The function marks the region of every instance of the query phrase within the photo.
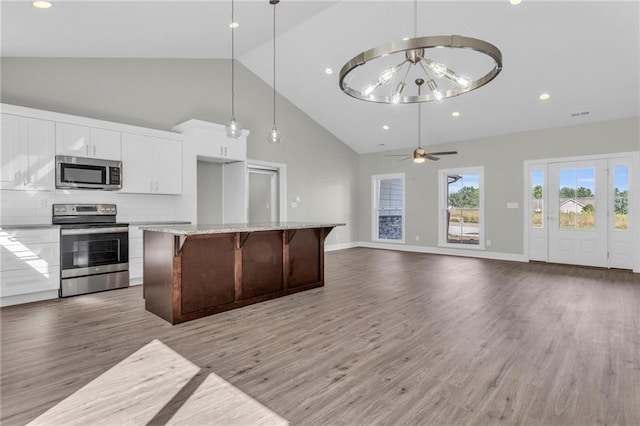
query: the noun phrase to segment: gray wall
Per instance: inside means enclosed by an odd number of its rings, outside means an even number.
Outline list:
[[[166,130],[176,124],[192,118],[223,124],[230,118],[230,62],[226,60],[192,59],[149,59],[1,58],[1,101],[5,103]],[[327,244],[344,243],[357,240],[354,225],[357,221],[356,185],[358,157],[356,153],[288,101],[277,95],[277,123],[284,141],[276,146],[267,143],[266,138],[272,124],[272,88],[240,64],[236,68],[236,117],[250,133],[248,140],[248,155],[250,159],[288,164],[288,221],[334,221],[347,223],[347,227],[335,229],[327,240]],[[300,198],[296,208],[289,207],[296,196]]]
[[[636,151],[640,150],[640,121],[638,117],[493,137],[428,147],[429,151],[456,150],[460,153],[456,156],[442,157],[440,161],[415,164],[411,160],[398,162],[395,157],[385,157],[386,152],[360,156],[358,185],[359,191],[360,220],[358,229],[360,241],[371,241],[371,175],[406,172],[406,243],[419,246],[436,247],[438,243],[438,170],[459,167],[484,166],[485,222],[485,236],[493,242],[487,251],[514,254],[523,254],[524,211],[524,161],[529,160]],[[518,201],[519,209],[506,209],[506,203],[510,201]],[[411,153],[409,149],[392,154]],[[421,241],[415,242],[415,236],[419,236]]]
[[[199,161],[197,163],[197,180],[198,184],[197,191],[197,220],[199,224],[216,224],[222,222],[222,204],[223,196],[222,192],[223,172],[223,168],[222,164]]]

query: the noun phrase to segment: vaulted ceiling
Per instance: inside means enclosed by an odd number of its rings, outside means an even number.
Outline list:
[[[426,145],[640,115],[640,1],[553,1],[525,0],[515,7],[507,0],[481,1],[418,1],[418,36],[456,34],[483,39],[497,46],[503,53],[503,71],[495,80],[478,90],[438,103],[422,104],[422,146]],[[341,65],[363,50],[414,35],[414,1],[322,1],[282,0],[277,7],[277,91],[356,151],[362,153],[413,147],[417,142],[416,105],[388,105],[358,101],[342,93],[337,84]],[[2,1],[2,57],[130,57],[153,58],[230,58],[230,28],[231,1],[58,1],[48,10],[34,9],[29,1]],[[272,8],[267,1],[236,0],[236,20],[241,24],[236,33],[236,55],[239,61],[270,85],[272,80]],[[552,96],[547,102],[537,99],[545,91]],[[327,67],[334,69],[333,75],[324,74]],[[460,117],[451,117],[456,110]]]

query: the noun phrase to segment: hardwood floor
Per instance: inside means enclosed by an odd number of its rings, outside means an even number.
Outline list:
[[[518,263],[358,248],[326,253],[326,286],[174,326],[145,311],[140,287],[1,309],[1,414],[3,425],[28,423],[156,338],[200,368],[198,384],[212,371],[294,425],[339,424],[514,424],[541,425],[640,424],[640,276],[629,272],[556,265]],[[183,389],[153,418],[152,424],[166,424],[196,388],[192,389]]]

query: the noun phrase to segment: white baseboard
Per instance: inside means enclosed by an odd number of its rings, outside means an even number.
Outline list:
[[[485,251],[471,250],[456,249],[437,247],[420,246],[399,244],[380,243],[370,242],[359,242],[357,246],[361,247],[379,249],[435,254],[477,258],[523,262],[528,262],[524,255],[518,254],[505,253]]]
[[[352,242],[348,243],[344,243],[336,244],[325,245],[325,252],[327,252],[346,249],[358,247],[360,246],[360,242]]]

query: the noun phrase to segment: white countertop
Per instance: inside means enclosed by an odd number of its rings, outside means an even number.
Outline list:
[[[341,226],[345,226],[344,223],[297,222],[270,222],[268,223],[257,223],[209,224],[185,225],[170,225],[140,226],[139,228],[146,231],[160,232],[186,236],[190,235],[207,234],[227,233],[250,232],[268,231],[277,230],[288,230],[312,228],[321,228]]]

